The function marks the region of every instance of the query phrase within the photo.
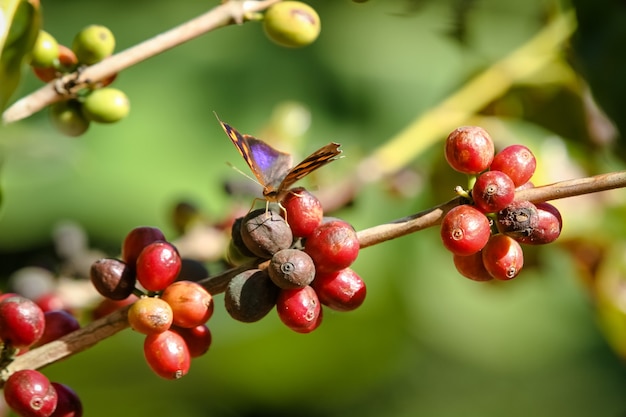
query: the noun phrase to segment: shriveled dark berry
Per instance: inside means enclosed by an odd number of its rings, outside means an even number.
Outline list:
[[[249,213],[245,217],[241,229],[241,236],[243,241],[248,249],[257,256],[263,258],[268,258],[280,250],[290,247],[293,241],[293,235],[289,226],[281,216],[274,212],[263,209],[259,209]]]
[[[259,320],[269,313],[275,305],[280,290],[271,280],[266,272],[258,269],[252,269],[241,273],[233,278],[230,282],[225,293],[225,307],[230,316],[236,320],[243,322],[254,322]]]
[[[535,226],[528,235],[517,238],[520,243],[536,245],[551,243],[559,237],[562,229],[562,218],[558,209],[549,203],[545,202],[536,203],[537,215],[537,222]]]
[[[539,220],[538,216],[537,207],[532,202],[526,201],[515,201],[497,213],[496,225],[499,231],[516,239],[530,236],[536,228]]]
[[[245,257],[257,257],[246,245],[243,240],[241,232],[243,222],[244,218],[240,217],[235,219],[232,226],[231,231],[231,236],[232,244],[239,252],[239,253]]]
[[[280,288],[289,289],[300,288],[310,284],[313,280],[315,276],[315,268],[312,258],[306,253],[297,249],[284,249],[274,254],[268,267],[268,273],[273,282]]]
[[[90,270],[90,278],[92,283],[98,292],[105,297],[114,300],[122,300],[127,298],[134,291],[136,280],[135,275],[131,268],[128,267],[126,263],[118,259],[110,258],[103,258],[93,263]]]

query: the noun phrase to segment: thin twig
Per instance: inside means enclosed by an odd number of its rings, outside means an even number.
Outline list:
[[[128,306],[94,322],[62,338],[35,349],[17,357],[1,374],[3,381],[14,372],[22,369],[37,369],[82,351],[128,327],[127,314]],[[563,198],[626,187],[626,170],[579,179],[569,180],[516,192],[516,200],[525,200],[536,202]],[[444,214],[454,207],[463,203],[462,197],[458,197],[443,204],[416,214],[384,224],[365,229],[357,233],[361,248],[367,247],[400,237],[439,224]],[[266,268],[268,261],[256,260],[201,281],[202,285],[215,295],[225,291],[229,281],[239,273],[251,268]]]
[[[246,15],[264,10],[281,0],[264,0],[260,1],[250,0],[243,1],[231,0],[216,7],[208,12],[167,31],[107,58],[100,62],[77,72],[65,75],[60,82],[63,86],[68,80],[78,85],[86,85],[103,80],[141,62],[208,32],[230,24],[243,22]],[[55,86],[60,80],[54,80],[41,88],[17,101],[4,112],[2,118],[4,124],[8,124],[25,118],[41,110],[49,105],[69,97],[58,93]]]

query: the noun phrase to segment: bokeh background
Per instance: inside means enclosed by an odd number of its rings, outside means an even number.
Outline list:
[[[341,143],[346,157],[320,170],[310,184],[321,193],[364,170],[361,162],[374,155],[383,175],[355,190],[350,202],[333,212],[360,230],[426,209],[454,197],[453,188],[466,180],[445,166],[441,143],[454,124],[480,124],[491,133],[498,147],[519,142],[531,148],[540,162],[535,185],[623,169],[623,80],[626,7],[623,2],[580,0],[579,4],[546,0],[505,1],[497,0],[373,0],[360,4],[345,0],[308,2],[321,14],[322,33],[315,45],[294,51],[271,44],[257,22],[221,29],[130,68],[114,82],[131,97],[131,116],[115,125],[95,125],[81,138],[68,138],[54,130],[45,111],[0,130],[3,202],[0,223],[0,265],[4,279],[21,266],[41,263],[42,254],[50,254],[53,231],[60,221],[74,221],[84,228],[92,246],[116,255],[125,234],[136,225],[160,226],[172,240],[178,237],[171,219],[172,208],[180,201],[192,202],[209,222],[225,221],[236,209],[250,205],[250,196],[226,194],[223,184],[248,182],[226,162],[248,171],[212,113],[242,131],[265,138],[287,113],[310,119],[310,128],[277,145],[301,156],[332,140]],[[623,281],[626,268],[625,192],[619,190],[555,202],[565,219],[561,242],[542,248],[526,248],[526,268],[515,281],[494,284],[472,282],[458,275],[434,228],[363,250],[354,266],[368,284],[368,296],[362,308],[350,313],[325,312],[324,324],[310,335],[298,335],[282,325],[274,311],[257,324],[241,324],[229,318],[217,294],[215,315],[209,323],[215,339],[208,355],[193,361],[191,373],[176,382],[159,380],[143,361],[142,337],[127,330],[78,355],[45,369],[50,378],[70,385],[80,394],[89,417],[119,415],[150,416],[430,416],[626,416],[626,372],[622,360],[626,336]],[[67,45],[78,30],[91,23],[105,24],[116,34],[118,52],[214,7],[208,2],[43,0],[44,28]],[[556,21],[566,22],[557,47],[525,55],[517,64],[462,97],[474,78],[517,51]],[[41,86],[28,72],[15,98]],[[523,76],[514,75],[546,57],[550,57]],[[441,103],[452,98],[449,109],[441,112]],[[420,126],[407,134],[406,126]]]

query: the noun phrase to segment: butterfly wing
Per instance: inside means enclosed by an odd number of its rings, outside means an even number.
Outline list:
[[[338,158],[342,151],[338,149],[340,145],[336,143],[331,142],[318,150],[309,156],[289,171],[277,188],[279,193],[288,190],[291,186],[293,184],[313,171]]]
[[[222,127],[250,168],[252,172],[259,182],[264,188],[264,194],[272,192],[283,180],[289,171],[292,163],[292,159],[290,154],[279,151],[262,141],[250,135],[243,135],[229,125],[218,119]]]

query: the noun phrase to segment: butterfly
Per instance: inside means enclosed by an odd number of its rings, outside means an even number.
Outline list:
[[[279,203],[290,191],[291,186],[296,182],[313,171],[334,160],[339,158],[342,151],[338,149],[340,144],[332,142],[319,149],[292,168],[292,158],[290,154],[277,150],[261,140],[246,134],[240,134],[236,129],[218,119],[222,127],[250,168],[255,177],[263,188],[263,196],[267,202],[274,202]]]

